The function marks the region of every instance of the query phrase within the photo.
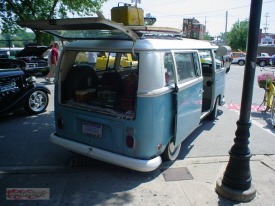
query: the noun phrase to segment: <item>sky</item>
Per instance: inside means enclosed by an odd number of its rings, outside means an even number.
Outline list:
[[[199,22],[207,26],[205,30],[209,32],[211,36],[218,36],[221,32],[230,31],[234,23],[238,21],[242,21],[249,18],[251,0],[139,0],[142,2],[136,6],[144,10],[144,16],[149,12],[151,16],[156,17],[157,21],[154,26],[161,26],[182,29],[182,24],[183,18],[191,18],[195,17]],[[260,28],[265,32],[264,28],[267,27],[266,33],[275,33],[275,0],[263,0],[261,20]],[[119,2],[123,0],[110,0],[104,3],[102,8],[103,14],[107,19],[111,19],[111,10],[113,7],[117,7]],[[125,3],[134,5],[136,3],[131,3],[131,0],[126,0],[119,4],[121,6]],[[227,20],[227,29],[226,26],[226,18]]]

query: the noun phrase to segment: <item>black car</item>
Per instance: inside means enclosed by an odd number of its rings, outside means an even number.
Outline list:
[[[25,108],[25,110],[32,114],[37,114],[45,111],[48,105],[49,99],[48,95],[50,92],[48,88],[42,85],[35,84],[35,77],[30,77],[26,79],[26,75],[20,68],[15,66],[18,62],[18,60],[9,59],[11,67],[7,67],[2,64],[3,60],[0,60],[0,115],[8,113],[20,108]],[[6,62],[7,65],[7,59]]]
[[[26,63],[24,61],[20,60],[13,59],[7,58],[0,58],[0,69],[13,68],[18,68],[18,66],[21,70],[25,71],[26,67]]]
[[[36,46],[30,45],[32,46],[26,46],[24,49],[17,53],[16,58],[15,56],[16,59],[24,61],[26,63],[26,67],[24,71],[24,72],[28,74],[32,74],[40,72],[45,75],[50,71],[49,65],[48,64],[48,60],[45,56],[45,55],[49,49],[49,47],[43,46]]]

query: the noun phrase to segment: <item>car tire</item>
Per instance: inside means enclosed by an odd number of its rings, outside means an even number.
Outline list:
[[[174,142],[173,140],[169,142],[161,156],[163,161],[172,161],[176,160],[178,156],[181,149],[181,143],[176,147],[175,148]]]
[[[265,67],[266,66],[266,62],[264,61],[260,61],[259,64],[260,67]]]
[[[41,90],[36,90],[29,94],[28,96],[24,106],[25,110],[31,114],[37,114],[41,113],[45,111],[48,105],[49,101],[48,95],[45,91]]]
[[[227,74],[230,70],[230,67],[228,68],[226,68],[226,72]]]
[[[214,108],[213,109],[208,116],[208,119],[213,121],[214,120],[217,118],[218,112],[218,104],[219,98],[217,98],[215,102]]]
[[[241,66],[242,66],[246,63],[245,62],[244,60],[240,60],[239,62],[238,60],[238,65]]]

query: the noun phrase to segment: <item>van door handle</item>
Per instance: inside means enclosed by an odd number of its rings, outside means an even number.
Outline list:
[[[204,91],[202,88],[199,90],[199,94],[202,94]]]

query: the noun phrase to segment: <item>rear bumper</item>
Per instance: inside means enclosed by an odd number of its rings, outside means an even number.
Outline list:
[[[154,170],[159,167],[159,166],[162,162],[162,160],[160,156],[158,156],[154,158],[149,160],[145,160],[137,159],[121,155],[104,150],[91,146],[83,144],[77,142],[62,138],[58,137],[54,132],[50,136],[50,141],[55,144],[69,150],[89,157],[110,163],[131,169],[143,172],[149,172]]]
[[[29,74],[30,73],[46,72],[48,72],[50,71],[50,68],[47,66],[45,67],[27,67],[24,71],[24,72]]]

